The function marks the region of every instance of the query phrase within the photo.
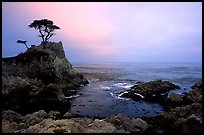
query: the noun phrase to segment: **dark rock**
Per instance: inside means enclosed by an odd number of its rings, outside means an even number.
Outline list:
[[[202,131],[202,86],[202,82],[199,82],[192,86],[192,90],[182,95],[173,94],[165,100],[167,100],[171,101],[170,107],[167,110],[167,111],[160,116],[151,118],[144,118],[144,119],[150,126],[148,127],[150,127],[147,132],[150,133],[155,133],[155,129],[160,128],[162,128],[165,134],[166,133],[201,133]],[[176,103],[182,103],[182,105],[175,107],[172,106],[173,102]],[[187,99],[191,99],[192,100],[187,100]]]
[[[193,114],[192,115],[188,117],[183,126],[182,133],[202,133],[202,119],[198,117]]]
[[[69,62],[65,56],[62,43],[47,42],[37,46],[33,46],[25,52],[18,55],[14,57],[6,58],[2,58],[2,101],[3,101],[2,105],[4,110],[10,109],[21,113],[22,114],[32,113],[33,111],[37,111],[43,109],[48,112],[51,110],[62,111],[63,113],[67,111],[71,103],[65,98],[68,90],[79,87],[88,83],[87,79],[81,74],[76,71]]]
[[[19,123],[25,120],[24,116],[21,115],[11,110],[4,110],[6,111],[2,111],[2,120],[6,120],[13,121]]]
[[[159,102],[163,102],[166,98],[168,95],[169,94],[165,92],[168,92],[170,90],[180,89],[181,88],[177,85],[171,83],[167,81],[155,80],[157,81],[151,81],[146,83],[142,82],[137,83],[137,84],[132,87],[131,86],[131,90],[124,92],[125,93],[120,96],[123,97],[130,98],[134,100],[141,100],[141,99],[150,101]]]
[[[2,132],[5,133],[12,133],[17,130],[20,130],[26,128],[26,126],[21,124],[26,120],[25,117],[11,110],[4,110],[2,113]]]
[[[66,99],[61,89],[55,84],[51,84],[53,83],[49,84],[39,95],[39,97],[40,97],[38,101],[40,102],[38,103],[44,103],[38,106],[41,106],[41,109],[43,109],[48,112],[48,111],[52,110],[59,111],[63,113],[67,112],[67,110],[68,110],[70,106],[70,102]]]
[[[162,106],[163,104],[167,110],[169,107],[173,107],[174,108],[178,106],[185,105],[183,98],[183,95],[174,93],[172,93],[162,102]]]
[[[143,96],[147,97],[154,94],[161,94],[169,91],[170,90],[180,89],[181,88],[177,85],[175,85],[167,81],[155,80],[157,81],[152,81],[145,83],[139,83],[139,85],[134,86],[131,88],[135,90],[134,91],[139,93],[140,94],[145,95]]]
[[[184,98],[185,102],[189,103],[187,104],[194,103],[202,103],[202,82],[201,81],[192,86],[192,90],[187,93],[185,99]]]

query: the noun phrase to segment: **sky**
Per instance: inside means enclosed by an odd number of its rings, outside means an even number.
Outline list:
[[[37,30],[29,28],[28,27],[34,20],[47,19],[52,20],[54,24],[60,27],[61,29],[55,31],[56,35],[51,37],[50,41],[55,42],[62,41],[66,56],[70,62],[163,62],[202,63],[202,2],[162,2],[106,2],[53,2],[2,2],[2,57],[8,57],[15,56],[25,51],[26,51],[26,46],[16,43],[17,39],[26,40],[29,47],[32,45],[39,45],[41,42],[41,38],[37,36],[39,34]]]

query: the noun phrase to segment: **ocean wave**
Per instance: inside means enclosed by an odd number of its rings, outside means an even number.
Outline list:
[[[64,97],[67,99],[75,98],[80,96],[78,93],[77,95],[73,95],[68,97]]]
[[[108,86],[99,85],[99,87],[93,89],[98,89],[107,90],[111,90],[113,88]]]
[[[112,92],[110,92],[110,95],[115,98],[125,100],[130,100],[130,98],[123,98],[119,96]]]
[[[112,85],[114,86],[127,89],[131,88],[133,85],[134,84],[122,83],[117,83]]]

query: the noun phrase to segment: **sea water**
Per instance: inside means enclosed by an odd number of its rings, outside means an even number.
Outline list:
[[[90,84],[79,88],[78,90],[77,96],[73,96],[71,99],[71,107],[69,111],[74,114],[85,115],[85,116],[94,117],[94,116],[105,117],[120,113],[121,114],[131,117],[154,117],[162,114],[164,110],[160,104],[151,102],[146,102],[142,100],[138,101],[134,101],[128,98],[122,98],[115,93],[118,93],[127,90],[137,82],[140,81],[146,82],[161,79],[159,80],[169,81],[181,87],[181,89],[177,90],[173,90],[169,92],[169,94],[173,92],[180,94],[187,92],[191,90],[191,86],[200,80],[202,80],[202,63],[73,63],[73,67],[78,71],[86,76],[90,83]]]

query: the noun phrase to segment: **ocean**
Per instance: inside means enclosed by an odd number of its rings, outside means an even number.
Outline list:
[[[130,99],[120,97],[115,94],[127,90],[137,82],[140,81],[146,82],[160,79],[164,81],[169,81],[181,87],[181,89],[177,90],[171,90],[168,94],[174,92],[180,94],[187,92],[191,90],[191,86],[200,80],[202,80],[202,63],[141,63],[137,63],[72,63],[73,67],[79,72],[83,74],[89,80],[90,84],[79,88],[77,95],[70,97],[71,105],[69,112],[80,115],[92,117],[105,117],[110,116],[116,114],[122,114],[131,117],[154,117],[162,114],[164,111],[163,107],[159,103],[146,102],[142,100],[140,101],[134,101]]]

